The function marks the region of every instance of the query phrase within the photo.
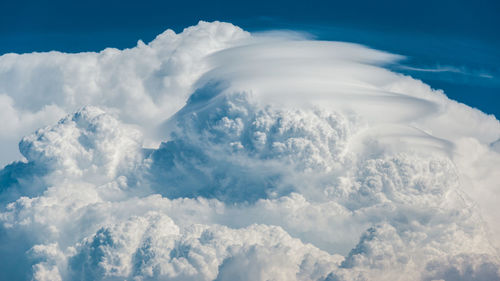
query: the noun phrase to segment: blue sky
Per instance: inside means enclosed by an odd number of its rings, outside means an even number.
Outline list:
[[[447,96],[500,117],[500,35],[498,31],[500,24],[500,3],[494,0],[488,1],[357,1],[254,1],[245,3],[230,1],[77,1],[1,1],[0,6],[0,54],[11,52],[19,53],[56,50],[66,52],[98,51],[106,47],[126,48],[134,46],[139,38],[147,42],[169,27],[178,32],[202,20],[213,20],[228,21],[250,31],[274,29],[289,29],[305,31],[320,39],[350,41],[404,55],[409,58],[400,65],[391,66],[396,70],[420,79],[434,87],[444,89]]]

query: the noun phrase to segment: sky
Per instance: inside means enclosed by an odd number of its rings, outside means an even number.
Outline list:
[[[170,28],[178,32],[187,26],[195,24],[200,20],[217,20],[231,22],[249,31],[277,29],[290,29],[308,32],[319,39],[349,41],[404,55],[409,58],[403,64],[411,67],[398,70],[421,79],[435,88],[444,89],[447,95],[490,114],[500,116],[500,51],[499,17],[500,3],[494,0],[468,1],[463,0],[455,1],[356,1],[253,1],[249,4],[232,1],[144,1],[139,4],[134,1],[4,1],[0,4],[0,53],[14,52],[18,53],[56,50],[64,52],[98,51],[107,47],[126,48],[134,47],[138,39],[148,42],[165,29]]]
[[[238,4],[232,2],[188,3],[76,2],[1,3],[0,126],[0,280],[150,280],[261,281],[447,280],[500,280],[500,173],[500,123],[497,117],[498,59],[495,17],[497,6],[492,2],[395,2],[311,3],[285,2]]]

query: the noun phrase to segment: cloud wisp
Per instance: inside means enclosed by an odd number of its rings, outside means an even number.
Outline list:
[[[350,43],[317,41],[286,33],[250,34],[230,24],[201,22],[179,34],[167,31],[148,44],[122,51],[109,48],[99,53],[65,54],[55,52],[0,56],[0,106],[9,122],[0,135],[2,150],[12,150],[13,138],[20,138],[19,149],[26,161],[10,163],[0,171],[1,272],[10,279],[67,280],[401,280],[499,280],[500,213],[494,199],[500,194],[498,182],[500,123],[493,117],[448,99],[444,94],[411,77],[389,71],[384,66],[399,60],[399,56]],[[6,154],[4,161],[15,160],[15,154]]]

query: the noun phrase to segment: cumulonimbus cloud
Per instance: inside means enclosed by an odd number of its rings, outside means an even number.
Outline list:
[[[11,163],[0,171],[1,272],[10,279],[67,280],[399,280],[499,280],[499,214],[495,199],[500,193],[498,172],[500,123],[493,117],[449,99],[442,93],[413,78],[389,71],[383,66],[402,57],[350,43],[315,41],[284,33],[250,34],[230,24],[201,22],[179,34],[167,31],[150,43],[122,51],[109,48],[99,53],[64,54],[59,52],[0,56],[0,104],[8,121],[0,134],[2,150],[12,150],[13,138],[22,139],[19,146],[25,161]],[[3,161],[16,159],[11,153]],[[46,126],[30,134],[37,126]]]

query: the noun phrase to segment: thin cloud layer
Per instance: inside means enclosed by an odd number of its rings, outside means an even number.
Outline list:
[[[410,77],[388,71],[383,67],[401,57],[354,44],[310,40],[288,33],[250,34],[230,24],[201,22],[179,34],[167,31],[148,44],[122,51],[107,49],[100,53],[4,55],[0,59],[0,104],[9,120],[16,120],[3,130],[2,149],[9,150],[13,136],[20,138],[19,149],[26,161],[10,163],[0,171],[1,272],[9,279],[69,280],[401,280],[499,280],[500,214],[494,200],[500,193],[498,172],[500,123],[493,117],[449,99],[442,93]],[[21,134],[38,126],[46,126],[22,138]],[[66,114],[57,124],[53,120]]]

